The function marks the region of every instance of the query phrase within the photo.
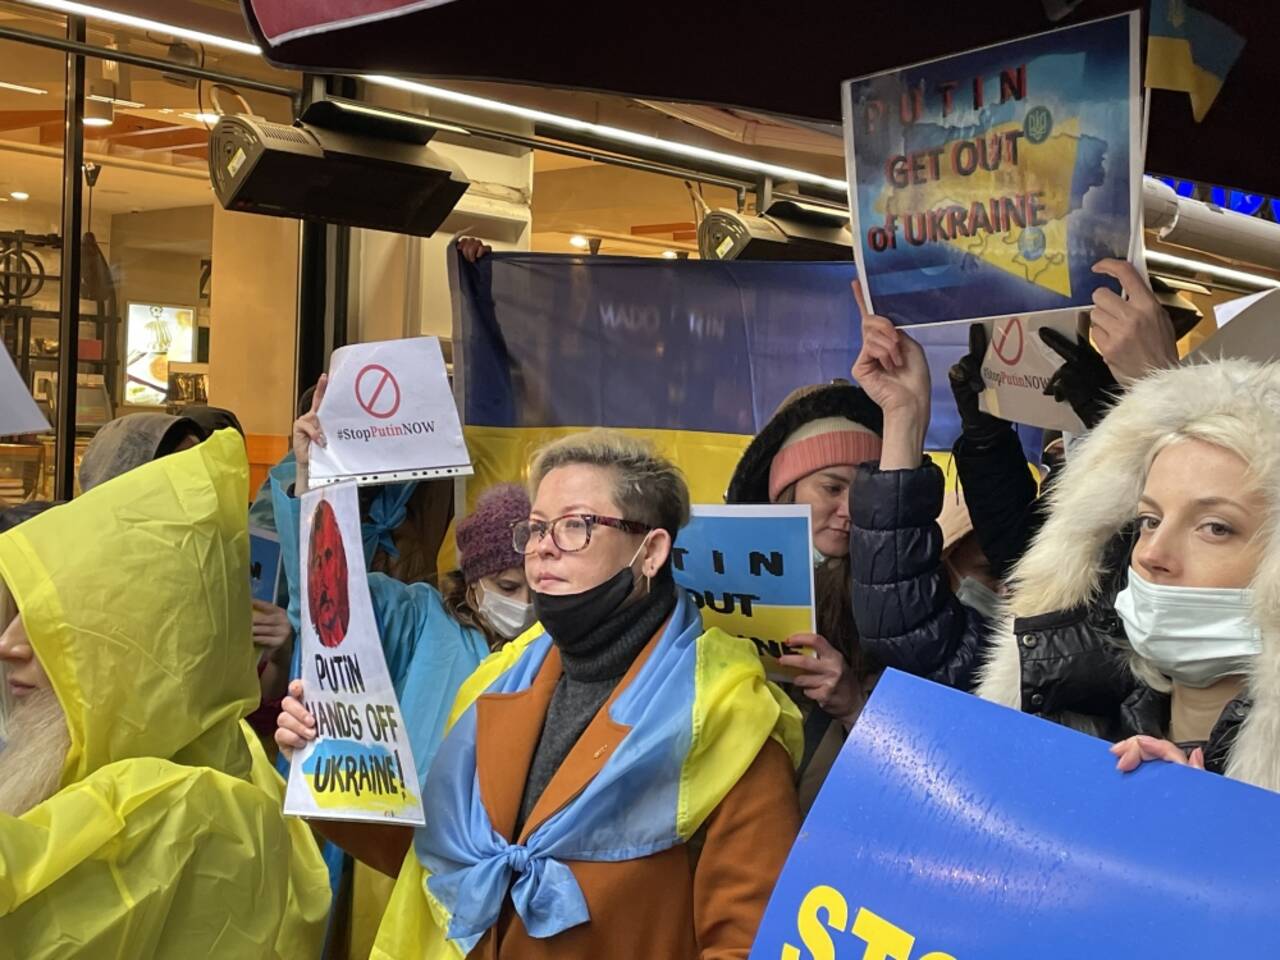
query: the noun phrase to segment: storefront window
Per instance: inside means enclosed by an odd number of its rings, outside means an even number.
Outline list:
[[[64,123],[64,58],[59,52],[0,40],[0,338],[50,424],[54,424],[58,359],[62,202],[62,147]],[[55,460],[54,432],[0,439],[0,504],[50,496]],[[81,421],[87,431],[107,415],[101,390],[103,362],[81,364]],[[94,349],[84,341],[96,341],[100,325],[92,309],[88,309],[81,330],[81,357],[94,357]],[[56,18],[42,17],[24,27],[47,34],[60,34],[65,28]]]
[[[62,156],[66,58],[59,50],[0,40],[0,336],[50,423],[56,423],[63,176],[83,176],[81,313],[75,459],[107,420],[136,412],[179,413],[193,403],[230,408],[245,427],[250,460],[258,479],[285,450],[294,408],[299,222],[223,211],[212,194],[207,167],[209,130],[221,113],[249,112],[276,122],[291,123],[294,110],[290,98],[97,58],[85,59],[84,169],[65,171]],[[302,78],[272,70],[254,59],[195,48],[174,53],[172,39],[90,25],[89,43],[240,75],[239,70],[276,85],[298,87]],[[52,498],[54,492],[55,435],[51,432],[0,443],[0,503]],[[65,35],[65,22],[22,6],[2,4],[9,27],[54,36]]]

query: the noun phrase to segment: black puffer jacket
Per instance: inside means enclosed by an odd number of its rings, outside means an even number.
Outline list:
[[[863,649],[885,665],[963,690],[973,687],[989,625],[977,612],[961,604],[953,594],[941,562],[942,534],[936,520],[942,506],[944,483],[941,470],[928,459],[919,469],[884,471],[869,463],[858,466],[850,490],[851,533],[850,552],[853,615]]]
[[[883,664],[963,690],[973,690],[995,626],[954,598],[941,558],[942,534],[935,520],[942,506],[944,480],[941,470],[928,460],[915,470],[882,471],[867,464],[857,469],[851,491],[851,560],[853,612],[863,647]],[[1131,540],[1122,535],[1108,553],[1106,568],[1122,572],[1106,584],[1096,604],[1017,620],[1012,625],[1019,644],[1022,709],[1111,740],[1139,733],[1161,735],[1168,721],[1168,699],[1140,683],[1129,670],[1125,652],[1117,640],[1121,627],[1111,607],[1122,581]],[[1011,501],[1008,486],[968,487],[967,500],[974,520],[994,490],[1001,502],[990,505],[992,511],[1003,509],[1008,517],[1023,516],[1032,504]],[[1027,473],[1020,452],[1015,468]]]

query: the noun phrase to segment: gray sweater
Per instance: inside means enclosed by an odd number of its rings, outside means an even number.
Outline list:
[[[558,643],[564,671],[553,693],[527,778],[516,829],[518,835],[551,779],[587,727],[614,690],[620,680],[675,607],[677,589],[669,574],[654,579],[649,594],[626,605],[567,649]]]

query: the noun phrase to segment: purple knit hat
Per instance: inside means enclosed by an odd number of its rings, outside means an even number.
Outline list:
[[[465,582],[469,585],[486,576],[492,575],[513,567],[523,566],[524,557],[513,549],[511,525],[517,521],[528,519],[531,508],[529,497],[524,488],[515,484],[503,484],[491,488],[479,497],[474,510],[458,523],[455,534],[460,566]]]

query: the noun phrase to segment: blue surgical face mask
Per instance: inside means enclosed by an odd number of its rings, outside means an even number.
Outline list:
[[[1117,595],[1114,608],[1123,623],[1129,643],[1137,654],[1152,663],[1160,672],[1184,686],[1203,688],[1225,677],[1247,673],[1261,650],[1261,631],[1252,616],[1253,591],[1249,589],[1205,588],[1162,585],[1145,580],[1137,571],[1130,568],[1127,587]]]
[[[816,568],[820,566],[827,561],[828,557],[815,547],[812,547],[812,558],[813,566]]]

